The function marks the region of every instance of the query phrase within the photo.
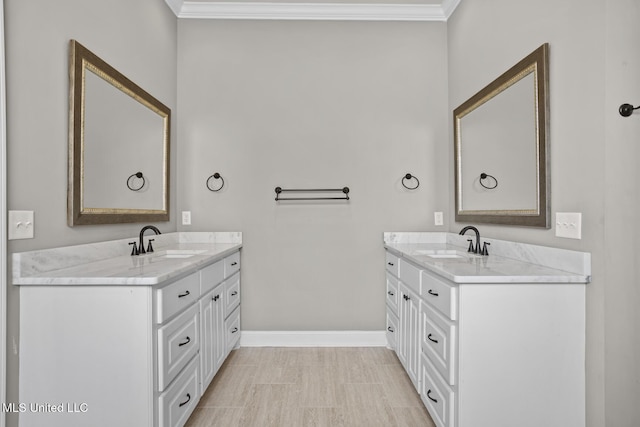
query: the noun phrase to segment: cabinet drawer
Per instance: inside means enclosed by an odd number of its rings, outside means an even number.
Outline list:
[[[388,271],[395,276],[398,277],[398,274],[399,258],[395,255],[389,252],[386,252],[386,267],[387,271]]]
[[[224,260],[224,277],[227,278],[231,276],[235,273],[240,270],[240,253],[239,251],[227,256]]]
[[[421,341],[422,350],[432,363],[435,368],[449,385],[455,385],[456,381],[455,374],[455,366],[457,346],[457,339],[456,335],[457,329],[455,323],[447,319],[443,316],[434,308],[421,301],[421,308],[422,326],[421,331],[422,337]]]
[[[232,314],[225,320],[225,331],[226,353],[228,354],[235,346],[239,339],[241,334],[240,329],[240,309],[238,306]]]
[[[398,337],[398,333],[399,329],[398,328],[399,320],[397,316],[392,312],[387,309],[387,324],[386,322],[387,327],[386,334],[388,347],[396,351],[397,347]]]
[[[200,295],[203,295],[208,292],[224,280],[224,260],[221,260],[213,264],[202,269],[200,273],[201,274],[200,287]]]
[[[159,427],[182,427],[185,423],[195,408],[200,398],[198,380],[199,376],[198,359],[196,356],[188,365],[172,385],[171,387],[161,394],[158,401],[159,421]]]
[[[171,382],[177,375],[199,351],[200,338],[199,335],[199,305],[195,305],[158,330],[158,385],[159,391],[165,390]]]
[[[455,427],[455,395],[450,387],[446,385],[430,363],[427,357],[423,354],[421,355],[422,365],[422,380],[420,394],[423,401],[436,426],[441,427]]]
[[[395,277],[388,273],[386,275],[386,292],[387,290],[386,299],[387,305],[397,317],[398,314],[398,304],[399,298],[398,285],[398,281]]]
[[[241,274],[237,273],[228,279],[224,283],[224,318],[228,317],[231,312],[240,304],[240,275]]]
[[[424,271],[422,273],[422,288],[421,297],[427,302],[437,309],[447,317],[452,320],[457,320],[457,287],[454,285],[449,285],[442,280]]]
[[[414,292],[419,295],[421,287],[421,270],[413,265],[402,259],[399,262],[399,279],[405,284]]]
[[[177,313],[188,307],[198,300],[200,287],[200,277],[199,273],[194,273],[171,284],[156,291],[156,304],[157,308],[156,319],[157,323],[163,323]]]

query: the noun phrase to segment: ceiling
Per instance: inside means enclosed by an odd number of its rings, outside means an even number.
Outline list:
[[[313,1],[297,0],[282,0],[278,1],[258,0],[249,1],[245,0],[219,1],[215,0],[165,0],[177,17],[182,18],[205,19],[267,19],[310,20],[350,20],[373,21],[446,21],[458,5],[461,0],[317,0]]]

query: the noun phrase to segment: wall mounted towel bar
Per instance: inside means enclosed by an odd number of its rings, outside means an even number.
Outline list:
[[[276,187],[275,190],[276,195],[275,199],[276,201],[289,200],[350,200],[349,195],[349,188],[345,187],[338,189],[284,189],[280,187]],[[279,197],[284,192],[311,193],[332,193],[339,192],[343,193],[343,196],[337,197],[320,196],[312,197],[309,196],[305,197]]]

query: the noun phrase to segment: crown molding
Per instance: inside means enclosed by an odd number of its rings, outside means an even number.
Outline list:
[[[228,2],[216,1],[198,2],[178,0],[164,0],[178,18],[205,19],[238,19],[261,20],[339,20],[362,21],[446,21],[458,5],[461,0],[443,0],[441,4],[379,4],[371,3],[367,4],[331,3],[281,3],[259,2]]]

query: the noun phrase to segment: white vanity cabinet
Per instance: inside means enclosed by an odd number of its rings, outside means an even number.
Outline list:
[[[409,259],[389,252],[386,259],[396,258],[400,291],[397,353],[437,427],[536,427],[540,426],[585,427],[584,395],[585,391],[585,283],[506,282],[500,283],[456,283]],[[417,369],[413,363],[412,342],[417,332]],[[387,304],[387,316],[392,315],[391,305]],[[418,318],[418,326],[414,325],[414,315]],[[391,273],[387,264],[387,276]]]
[[[155,285],[130,284],[86,285],[81,283],[21,286],[20,379],[20,402],[25,405],[19,416],[20,427],[180,427],[185,424],[207,386],[228,354],[225,305],[228,279],[235,285],[238,296],[234,301],[235,323],[239,330],[239,249],[216,262],[197,268],[175,279]]]

